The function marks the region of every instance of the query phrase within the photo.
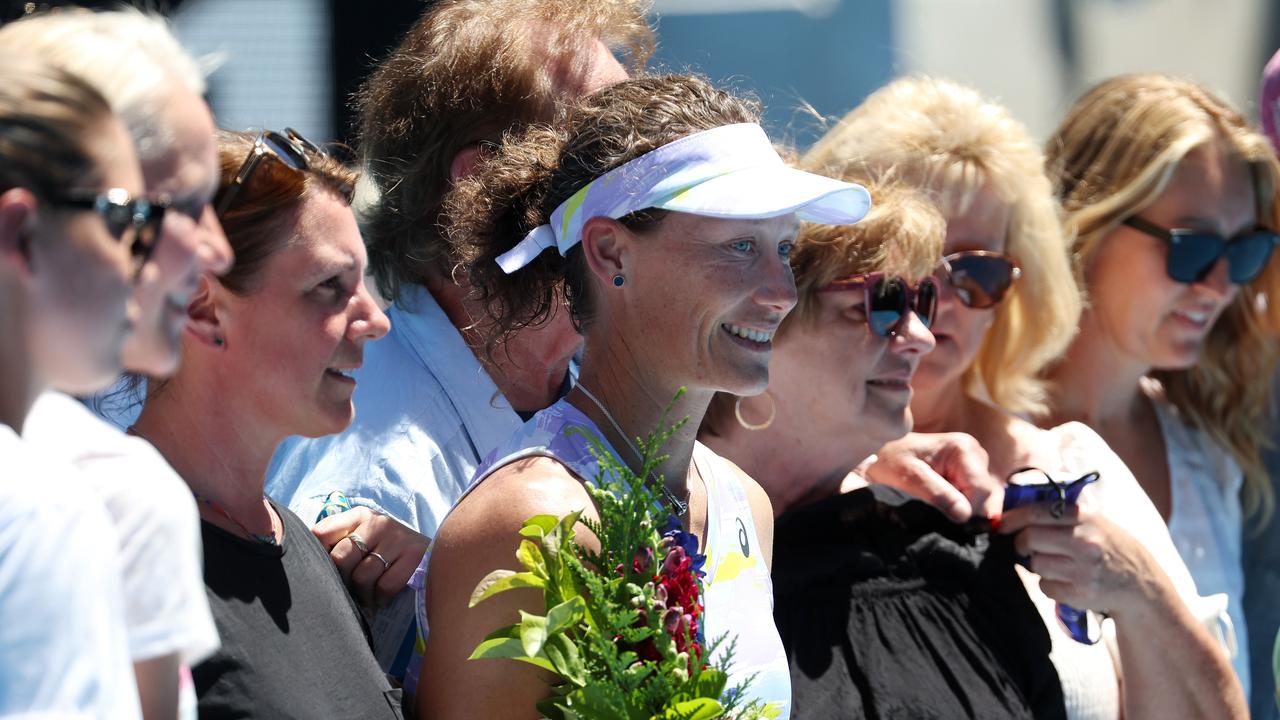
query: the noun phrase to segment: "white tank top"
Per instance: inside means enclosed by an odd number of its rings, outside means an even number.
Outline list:
[[[753,676],[746,694],[779,711],[776,718],[790,718],[791,701],[790,677],[785,653],[773,619],[773,596],[771,579],[761,551],[746,492],[728,462],[700,443],[695,444],[693,461],[707,488],[707,527],[703,550],[707,557],[703,582],[704,632],[708,645],[727,634],[735,637],[733,665],[728,669],[730,687]],[[621,456],[607,443],[596,425],[576,408],[563,399],[532,417],[508,442],[494,451],[481,465],[467,493],[498,469],[525,457],[538,456],[553,457],[581,479],[595,479],[599,466],[582,434],[565,432],[570,427],[581,427],[602,441],[615,458]],[[727,643],[721,643],[718,653],[727,648]]]

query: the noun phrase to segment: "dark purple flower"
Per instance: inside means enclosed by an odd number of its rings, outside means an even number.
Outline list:
[[[663,527],[661,534],[665,538],[669,539],[677,547],[681,548],[691,561],[691,568],[699,578],[705,577],[704,566],[707,557],[697,552],[699,542],[697,536],[691,533],[684,531],[679,519],[673,516],[668,516],[666,523]]]

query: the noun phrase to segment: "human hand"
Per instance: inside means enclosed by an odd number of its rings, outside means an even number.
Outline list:
[[[987,453],[973,437],[964,433],[909,433],[902,438],[886,445],[878,451],[875,460],[862,468],[862,474],[869,482],[890,486],[933,504],[957,522],[967,521],[975,514],[992,518],[1000,518],[1003,499],[1003,483],[989,472]]]
[[[1091,508],[1068,504],[1055,508],[1055,503],[1043,502],[1012,509],[1003,513],[998,533],[1015,535],[1014,544],[1017,553],[1030,559],[1030,569],[1040,577],[1040,589],[1049,597],[1071,607],[1103,612],[1113,616],[1120,616],[1147,606],[1156,589],[1170,583],[1166,575],[1143,545],[1129,533]]]
[[[312,532],[328,550],[341,575],[363,606],[372,608],[384,606],[404,588],[426,552],[430,539],[388,516],[375,512],[366,507],[357,507],[325,518],[312,527]]]

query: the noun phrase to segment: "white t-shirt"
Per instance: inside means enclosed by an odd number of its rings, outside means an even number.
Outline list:
[[[1060,459],[1058,467],[1049,469],[1059,481],[1071,481],[1090,471],[1100,472],[1099,480],[1085,489],[1080,498],[1080,505],[1090,507],[1128,532],[1144,546],[1164,571],[1195,617],[1215,631],[1225,612],[1225,597],[1201,598],[1190,573],[1175,547],[1169,531],[1158,511],[1129,469],[1099,435],[1082,423],[1070,422],[1047,431],[1041,436],[1053,446],[1044,448],[1046,457],[1055,452]],[[1029,594],[1044,619],[1052,641],[1051,657],[1061,679],[1068,718],[1072,720],[1099,720],[1120,718],[1121,700],[1116,673],[1117,648],[1112,621],[1104,622],[1104,641],[1094,645],[1079,643],[1070,637],[1055,616],[1055,602],[1040,590],[1038,576],[1024,572],[1023,577]]]
[[[111,524],[97,497],[77,490],[82,484],[73,469],[37,455],[6,426],[0,425],[0,716],[139,718],[140,714],[135,681],[126,643],[119,573],[118,544]]]
[[[118,536],[124,604],[130,656],[135,662],[177,653],[183,665],[193,666],[214,652],[220,644],[205,592],[199,513],[189,489],[154,447],[142,439],[121,433],[74,399],[60,393],[46,392],[38,398],[25,422],[23,438],[38,450],[68,459],[80,472],[82,486],[102,499]]]

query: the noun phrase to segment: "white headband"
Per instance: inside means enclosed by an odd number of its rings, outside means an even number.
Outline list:
[[[548,223],[534,229],[512,249],[498,257],[497,262],[508,275],[530,263],[544,250],[556,247],[562,256],[581,240],[582,225],[592,217],[620,218],[639,210],[655,208],[721,218],[763,219],[795,212],[802,220],[827,224],[851,224],[861,219],[870,208],[870,195],[861,186],[797,170],[784,164],[759,124],[745,123],[728,125],[690,135],[653,150],[614,169],[587,184],[554,210]]]

